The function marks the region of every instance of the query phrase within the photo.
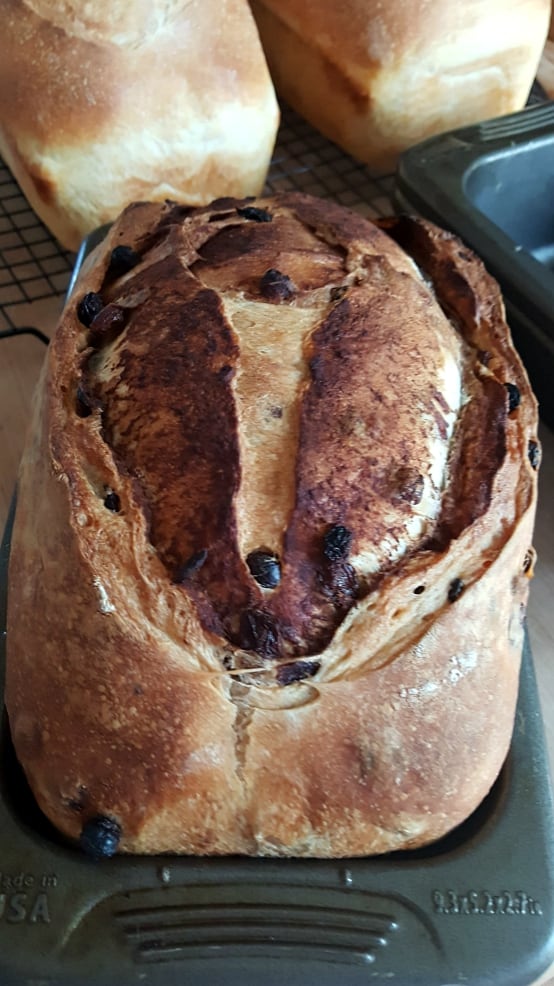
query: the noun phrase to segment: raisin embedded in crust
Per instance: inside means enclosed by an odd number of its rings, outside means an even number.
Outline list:
[[[460,578],[455,578],[450,584],[447,597],[449,603],[454,603],[461,595],[464,590],[465,586],[464,581]]]
[[[331,600],[336,608],[343,610],[348,609],[360,594],[360,586],[357,574],[353,566],[347,563],[340,563],[334,560],[321,575],[320,584],[325,597]]]
[[[236,208],[237,212],[242,218],[260,223],[271,222],[273,219],[272,215],[266,210],[250,206]]]
[[[518,408],[521,402],[521,397],[519,389],[514,383],[506,383],[505,386],[508,393],[508,413],[511,413]]]
[[[119,245],[112,250],[106,276],[111,279],[117,279],[135,267],[140,261],[141,257],[134,249],[126,245]]]
[[[247,650],[251,650],[265,658],[273,659],[279,657],[279,649],[278,634],[274,619],[270,614],[258,609],[247,609],[240,616],[240,646]]]
[[[87,327],[89,327],[100,312],[104,308],[104,303],[101,295],[95,292],[89,292],[83,296],[77,306],[77,315],[81,323]]]
[[[533,469],[537,470],[540,464],[541,455],[540,448],[539,444],[534,440],[530,440],[528,444],[528,455],[529,461]]]
[[[277,672],[276,678],[279,685],[284,686],[304,680],[315,675],[320,668],[321,664],[319,661],[298,661],[293,663],[281,666]]]
[[[526,552],[523,564],[523,573],[527,575],[527,574],[532,573],[533,567],[535,560],[535,550],[531,547]]]
[[[274,268],[268,268],[260,280],[260,293],[266,300],[277,302],[287,300],[293,296],[295,292],[295,287],[291,279],[285,274]]]
[[[323,554],[328,561],[333,562],[345,559],[348,555],[352,540],[352,533],[345,527],[339,524],[335,524],[330,527],[324,535]]]
[[[90,324],[90,340],[92,345],[96,347],[109,343],[121,332],[124,326],[126,317],[126,312],[124,308],[119,305],[110,303],[101,309]]]
[[[113,856],[117,851],[122,835],[121,828],[117,821],[109,816],[97,815],[87,820],[82,829],[79,842],[81,847],[86,854],[97,860]]]
[[[108,491],[104,499],[104,506],[112,512],[119,512],[121,507],[120,500],[118,494],[112,491]]]
[[[281,577],[281,572],[279,558],[267,550],[259,549],[249,553],[246,559],[247,564],[254,579],[264,588],[274,588],[279,584]]]

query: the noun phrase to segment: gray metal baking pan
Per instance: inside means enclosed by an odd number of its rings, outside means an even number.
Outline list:
[[[508,758],[492,791],[471,818],[445,838],[426,849],[371,858],[318,861],[234,858],[116,857],[97,863],[63,840],[38,809],[15,757],[4,710],[0,735],[0,986],[283,986],[391,986],[460,986],[528,986],[554,962],[554,816],[543,732],[530,650],[526,643],[515,728]],[[3,696],[6,632],[7,572],[13,507],[0,551],[0,692]]]
[[[401,157],[396,174],[395,204],[400,211],[420,213],[456,233],[479,254],[503,289],[508,319],[516,345],[525,364],[540,404],[541,416],[554,427],[554,199],[554,102],[531,105],[519,112],[434,137],[410,149]]]

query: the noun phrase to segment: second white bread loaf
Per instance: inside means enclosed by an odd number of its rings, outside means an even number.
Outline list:
[[[496,0],[473,0],[465,3],[449,0],[393,0],[387,4],[379,0],[252,0],[252,5],[277,92],[315,127],[353,156],[381,170],[391,170],[402,150],[436,133],[522,109],[529,94],[546,37],[550,8],[550,0],[516,0],[509,4]]]

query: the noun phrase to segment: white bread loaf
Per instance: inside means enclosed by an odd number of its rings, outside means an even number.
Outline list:
[[[546,35],[550,10],[550,0],[470,0],[464,3],[459,0],[347,0],[251,0],[277,93],[319,130],[347,152],[379,170],[391,170],[402,150],[436,133],[520,109],[524,105],[533,82]]]
[[[465,819],[488,793],[506,756],[514,719],[526,600],[533,559],[531,547],[539,457],[536,403],[511,341],[498,289],[479,261],[453,237],[420,220],[400,219],[378,227],[336,205],[293,193],[252,203],[222,200],[197,211],[145,203],[128,209],[87,263],[49,350],[22,465],[10,563],[6,700],[14,746],[40,806],[62,832],[96,853],[112,851],[347,856],[420,846],[438,838]]]
[[[64,246],[75,250],[86,233],[115,218],[126,204],[139,199],[162,201],[169,197],[198,206],[224,194],[241,195],[257,194],[263,186],[278,126],[278,106],[247,0],[10,0],[0,0],[2,31],[2,58],[0,62],[0,152],[37,213]]]

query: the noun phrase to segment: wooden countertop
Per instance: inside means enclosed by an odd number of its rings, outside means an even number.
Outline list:
[[[539,559],[531,591],[528,619],[544,718],[551,765],[554,763],[554,606],[554,433],[542,426],[540,435],[543,445],[543,459],[540,474],[540,496],[535,541]],[[0,529],[3,526],[14,485],[28,417],[32,392],[45,352],[43,344],[31,335],[16,338],[0,340]],[[55,323],[60,307],[59,300],[51,299],[40,306],[39,322],[35,304],[32,322],[49,335]],[[541,981],[549,986],[554,986],[554,969]]]

